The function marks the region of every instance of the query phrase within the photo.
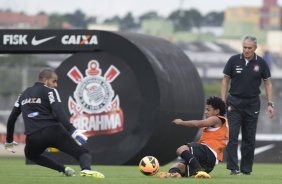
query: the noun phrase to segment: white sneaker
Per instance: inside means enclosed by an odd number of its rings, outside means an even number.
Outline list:
[[[83,170],[80,172],[80,176],[89,176],[101,179],[105,178],[105,176],[101,173],[97,171],[87,170]]]
[[[75,176],[75,170],[69,167],[66,167],[64,171],[64,175],[67,176]]]

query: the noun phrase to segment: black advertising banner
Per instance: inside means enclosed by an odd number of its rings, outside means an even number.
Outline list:
[[[0,53],[72,53],[80,51],[90,51],[99,50],[99,32],[95,31],[85,30],[0,30]]]

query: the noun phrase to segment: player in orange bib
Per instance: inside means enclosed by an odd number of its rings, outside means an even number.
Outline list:
[[[206,107],[205,114],[206,118],[202,120],[191,120],[185,121],[180,119],[176,119],[171,123],[188,127],[202,128],[202,133],[200,138],[198,142],[188,143],[179,147],[176,151],[177,155],[182,159],[173,165],[168,172],[159,172],[158,176],[161,178],[182,177],[186,177],[193,176],[196,178],[212,178],[209,174],[213,169],[216,164],[223,159],[223,152],[228,142],[229,136],[228,122],[224,115],[226,111],[225,108],[225,104],[220,98],[216,97],[209,97],[206,102]]]

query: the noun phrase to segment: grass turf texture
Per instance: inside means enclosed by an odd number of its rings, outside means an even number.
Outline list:
[[[229,175],[229,171],[225,169],[225,164],[223,163],[218,165],[211,174],[212,179],[204,179],[184,178],[176,179],[178,178],[160,179],[156,176],[145,176],[140,173],[138,166],[92,166],[92,168],[102,172],[107,177],[104,179],[98,179],[90,177],[83,177],[79,176],[71,177],[66,177],[55,171],[36,165],[25,165],[25,159],[21,157],[0,157],[0,183],[27,184],[79,184],[94,184],[92,183],[98,184],[102,183],[109,184],[145,184],[149,183],[156,184],[182,184],[193,183],[230,184],[234,183],[251,184],[268,183],[272,184],[281,183],[282,179],[282,164],[254,164],[253,172],[251,176],[239,175],[241,176],[233,176]],[[160,171],[167,171],[171,164],[169,164],[160,167]],[[70,167],[75,169],[78,174],[79,172],[79,167],[75,165]]]

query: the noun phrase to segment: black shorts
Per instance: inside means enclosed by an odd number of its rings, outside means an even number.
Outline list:
[[[210,173],[213,169],[216,163],[216,158],[213,152],[205,145],[197,143],[189,143],[187,144],[191,152],[196,159],[197,157],[197,159],[202,167],[205,171],[205,172]],[[196,170],[192,169],[189,165],[186,165],[185,174],[186,177],[192,176],[196,174]],[[183,159],[181,162],[184,163],[185,163]]]
[[[79,146],[71,137],[70,133],[63,127],[60,125],[52,125],[54,126],[45,127],[38,131],[26,136],[26,139],[25,154],[27,158],[33,160],[31,159],[36,158],[43,153],[46,149],[46,148],[53,147],[59,149],[59,150],[72,156],[77,159],[79,158],[81,154],[86,153],[89,151],[83,147]]]

